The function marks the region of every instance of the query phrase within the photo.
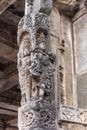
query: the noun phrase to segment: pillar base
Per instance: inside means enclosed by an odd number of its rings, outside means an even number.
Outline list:
[[[28,102],[25,106],[20,107],[18,111],[18,118],[19,130],[56,130],[55,126],[55,122],[56,112],[55,105],[52,103],[43,102],[39,101],[32,101]]]

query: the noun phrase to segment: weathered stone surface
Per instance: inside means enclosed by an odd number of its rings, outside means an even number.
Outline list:
[[[7,127],[6,130],[18,130],[18,128],[11,127]],[[2,128],[1,130],[3,130]]]
[[[65,81],[62,82],[63,85],[61,85],[61,82],[57,82],[57,86],[59,84],[60,97],[59,99],[62,104],[67,104],[72,106],[73,104],[73,95],[72,90],[73,92],[72,79],[72,66],[73,68],[71,60],[73,58],[72,55],[72,46],[71,29],[71,25],[70,20],[63,16],[61,17],[60,15],[55,8],[52,10],[51,17],[51,37],[52,43],[55,43],[50,46],[52,46],[52,50],[56,53],[57,53],[58,58],[57,56],[58,63],[57,61],[58,68],[59,68],[61,68],[58,66],[62,66],[64,70],[61,71],[63,72],[59,72],[59,69],[58,70],[58,81],[60,80],[59,75],[59,73],[61,73],[63,74],[63,81],[64,79],[64,74],[65,76]],[[64,51],[64,53],[60,53],[63,51]],[[66,93],[69,93],[67,96]],[[65,43],[62,43],[63,42]],[[65,45],[62,45],[63,44]],[[63,47],[64,46],[66,47]],[[58,96],[59,98],[59,95]]]
[[[80,7],[79,3],[80,5],[79,1],[75,0],[55,0],[54,4],[58,9],[61,13],[71,18],[74,16],[79,9],[79,5]]]
[[[64,85],[63,83],[65,89],[64,92],[65,90],[65,95],[66,101],[65,101],[67,105],[72,106],[73,104],[73,92],[72,94],[73,88],[73,83],[72,83],[73,81],[72,76],[73,66],[72,62],[73,58],[72,52],[73,54],[72,49],[72,43],[71,28],[71,23],[67,17],[63,16],[61,18],[61,45],[62,45],[64,50],[62,51],[65,51],[61,54],[60,59],[62,59],[62,63],[61,65],[63,68],[63,81]]]
[[[43,12],[49,15],[52,9],[53,4],[52,1],[53,0],[45,0],[47,1],[41,0],[36,1],[38,0],[34,0],[33,7],[33,11],[34,13]]]
[[[86,127],[83,125],[71,123],[72,124],[65,123],[64,122],[59,130],[86,130]]]
[[[70,124],[69,126],[69,130],[86,130],[85,126],[76,124]]]
[[[56,63],[56,56],[53,52],[51,48],[50,28],[50,21],[48,17],[48,15],[51,11],[52,7],[50,7],[50,2],[51,2],[52,5],[52,1],[39,1],[39,11],[38,9],[36,13],[33,8],[35,6],[37,9],[37,5],[36,1],[26,1],[25,11],[25,15],[21,20],[19,23],[18,30],[18,44],[19,44],[18,61],[19,81],[20,85],[22,98],[21,103],[22,106],[19,110],[19,130],[26,130],[31,129],[35,130],[38,129],[45,130],[49,129],[56,130],[55,121],[56,116],[56,112],[55,105],[52,105],[54,101],[54,90],[55,86],[54,75]],[[43,2],[44,6],[45,7],[41,7],[43,6],[41,2]]]
[[[85,125],[87,125],[87,110],[85,109],[77,108],[66,106],[60,106],[59,111],[59,116],[60,114],[59,119],[61,121],[63,121],[71,123],[73,122],[74,123]]]
[[[19,124],[18,122],[19,126],[19,130],[21,130],[21,126],[23,130],[24,129],[32,129],[30,130],[34,129],[35,130],[36,128],[39,129],[45,129],[45,130],[49,129],[56,130],[55,125],[55,117],[56,115],[55,106],[54,104],[50,104],[43,102],[44,103],[39,102],[31,101],[33,102],[28,102],[28,104],[23,107],[19,108],[19,118],[18,116],[19,120]]]
[[[87,43],[86,45],[87,40],[86,36],[87,30],[86,31],[87,25],[86,23],[87,19],[87,14],[85,14],[82,16],[74,22],[73,29],[74,27],[74,46],[75,52],[74,50],[75,54],[75,68],[76,78],[76,82],[75,86],[77,87],[77,95],[78,103],[78,107],[83,108],[87,108],[87,107],[86,103],[87,104],[85,99],[87,98],[86,94],[87,95],[86,91],[87,89],[86,85],[87,83],[86,77],[87,75],[86,69],[87,71]],[[78,14],[77,18],[79,16],[79,12]]]
[[[60,38],[61,31],[60,30],[60,14],[56,8],[54,6],[50,15],[50,31],[51,35],[59,40]],[[59,42],[55,43],[57,44],[57,48],[59,43]],[[54,45],[53,42],[52,43],[51,41],[52,45]],[[55,47],[51,47],[54,49],[55,49]]]
[[[87,97],[87,80],[86,76],[87,78],[87,73],[85,73],[83,74],[78,76],[77,79],[77,93],[78,103],[78,107],[87,109],[87,99],[86,101]]]
[[[82,100],[87,97],[87,93],[83,94],[84,93],[82,87],[86,90],[86,74],[80,75],[79,74],[87,69],[86,60],[86,50],[87,48],[85,42],[82,40],[86,39],[86,31],[84,31],[86,27],[86,23],[87,19],[85,14],[84,23],[81,18],[74,22],[74,44],[72,38],[73,32],[72,27],[72,23],[71,19],[67,18],[66,16],[72,17],[76,12],[78,8],[77,3],[77,1],[56,1],[59,5],[63,5],[63,7],[60,14],[55,7],[52,11],[52,1],[45,1],[37,0],[32,1],[30,0],[26,0],[26,4],[25,15],[21,20],[19,24],[18,33],[18,40],[19,46],[18,61],[19,79],[21,91],[22,99],[22,105],[19,109],[19,130],[56,130],[56,124],[58,125],[58,120],[57,115],[60,116],[61,126],[59,130],[85,130],[85,127],[81,125],[77,125],[74,123],[83,124],[87,125],[87,111],[85,110],[76,108],[77,102],[77,98],[76,91],[78,94],[78,98],[79,106],[81,107],[84,105],[86,109],[86,106],[85,102],[82,103]],[[60,111],[56,111],[59,106],[63,105]],[[76,87],[75,80],[74,81],[76,75],[77,85]],[[84,36],[81,36],[83,32]],[[74,53],[76,54],[74,58]],[[77,86],[77,91],[75,90]],[[66,122],[65,124],[61,122]],[[67,122],[72,123],[68,124]],[[85,54],[85,58],[83,57]],[[75,69],[75,65],[77,65]],[[55,103],[56,105],[52,105]],[[74,49],[75,46],[75,53]],[[76,11],[75,9],[76,6]],[[81,104],[80,102],[81,99]],[[56,123],[55,122],[56,118]],[[74,63],[75,60],[75,64]]]
[[[4,12],[8,7],[16,1],[17,0],[0,0],[0,14]]]
[[[75,63],[76,67],[75,65],[76,69],[76,72],[77,74],[87,69],[87,54],[86,56],[87,52],[87,43],[86,45],[87,39],[86,35],[87,33],[87,29],[86,31],[87,25],[86,23],[87,19],[87,15],[85,15],[81,17],[75,22],[74,23],[74,38],[75,52],[76,60],[75,58],[76,64]]]

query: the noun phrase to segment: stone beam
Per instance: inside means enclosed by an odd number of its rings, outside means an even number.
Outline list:
[[[18,106],[13,105],[6,103],[0,102],[0,108],[9,110],[16,111],[17,113],[18,109]]]
[[[1,62],[0,65],[0,71],[4,71],[4,66]]]
[[[0,20],[0,42],[9,46],[15,49],[18,49],[17,42],[16,38],[17,40],[16,32],[17,34],[17,30],[14,26],[8,25],[10,24]],[[6,17],[8,17],[7,15]],[[3,19],[3,18],[2,17],[2,19]]]
[[[0,16],[0,20],[4,22],[5,23],[6,23],[11,26],[12,26],[17,29],[18,23],[20,19],[20,17],[8,11],[6,11],[1,15]],[[1,27],[0,26],[0,28],[1,28]],[[4,29],[5,29],[5,28],[4,27]],[[11,27],[11,29],[12,29],[12,28]]]
[[[0,80],[0,93],[1,93],[9,89],[10,89],[15,86],[18,85],[18,78],[17,71],[15,72],[14,73],[9,76],[11,77],[8,77],[2,80]]]
[[[4,69],[4,66],[1,62],[0,65],[0,77],[1,79],[4,75],[4,71],[3,73]]]
[[[0,118],[0,128],[3,128],[4,127],[4,123]]]
[[[0,102],[0,114],[8,115],[17,117],[18,106],[13,105],[6,103]]]
[[[13,47],[9,47],[9,46],[4,44],[0,42],[0,57],[2,57],[6,59],[8,59],[14,62],[18,61],[17,60],[17,50],[12,48]]]
[[[13,4],[16,0],[1,0],[0,3],[0,14],[2,14],[9,6]]]
[[[14,126],[17,127],[18,125],[18,119],[16,119],[18,118],[11,120],[7,122],[8,126],[10,123],[10,126]]]
[[[4,72],[2,71],[0,71],[0,79],[3,78],[4,74]]]
[[[7,110],[3,109],[0,108],[0,114],[8,115],[17,117],[17,112]]]

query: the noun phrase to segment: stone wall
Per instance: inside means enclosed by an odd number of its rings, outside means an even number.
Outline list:
[[[55,50],[56,50],[57,58],[57,77],[55,77],[56,81],[56,92],[55,90],[56,95],[56,99],[58,99],[58,102],[60,106],[60,108],[58,112],[59,126],[58,128],[61,130],[85,130],[87,129],[86,124],[87,126],[87,105],[86,107],[87,91],[87,82],[86,78],[87,72],[87,64],[86,60],[87,55],[86,42],[86,34],[87,28],[86,26],[87,12],[84,1],[83,3],[82,1],[79,6],[79,11],[71,18],[66,14],[67,12],[65,11],[65,14],[62,10],[60,14],[60,10],[58,11],[55,7],[52,11],[51,16],[51,29],[52,45],[52,49]],[[66,8],[68,9],[67,5],[64,9]],[[59,7],[62,8],[62,5]],[[61,114],[63,111],[63,115]]]

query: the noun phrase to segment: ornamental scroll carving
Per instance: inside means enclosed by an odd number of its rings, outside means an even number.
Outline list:
[[[39,4],[36,12],[34,11],[35,5],[37,8],[36,0],[30,1],[31,0],[26,0],[25,3],[25,16],[20,20],[18,28],[18,43],[19,47],[18,58],[18,63],[19,81],[21,92],[21,97],[22,95],[21,102],[21,106],[19,109],[18,115],[19,123],[19,130],[36,129],[36,128],[41,130],[44,129],[49,129],[56,130],[55,123],[55,117],[56,113],[54,101],[54,86],[55,88],[54,76],[56,61],[56,55],[52,53],[51,49],[51,45],[50,34],[49,35],[50,29],[50,22],[49,17],[48,17],[51,11],[52,7],[52,0],[42,0],[44,1],[38,0]]]
[[[86,109],[72,108],[74,107],[65,106],[61,106],[59,110],[60,115],[59,120],[61,121],[75,123],[86,125],[87,125],[87,110]]]

